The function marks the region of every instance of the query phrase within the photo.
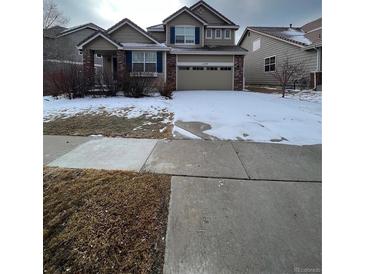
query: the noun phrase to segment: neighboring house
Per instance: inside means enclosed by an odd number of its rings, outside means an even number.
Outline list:
[[[147,32],[128,19],[124,19],[105,31],[99,31],[79,43],[78,47],[83,53],[84,70],[91,81],[94,76],[95,53],[103,55],[104,65],[104,73],[111,75],[114,80],[121,79],[126,72],[132,76],[136,74],[161,80],[166,84],[167,89],[174,90],[202,89],[215,90],[243,90],[243,58],[247,51],[235,45],[235,32],[239,29],[237,25],[202,0],[190,7],[183,7],[162,21],[162,24],[157,25],[147,28]]]
[[[82,65],[82,53],[76,48],[77,44],[92,34],[103,29],[99,27],[92,23],[88,23],[70,28],[66,28],[58,26],[55,26],[48,29],[43,30],[43,57],[44,63],[63,64],[77,64]],[[95,62],[96,66],[101,67],[102,65],[102,59],[100,55]]]
[[[247,27],[239,41],[238,45],[249,51],[245,58],[245,69],[244,76],[246,85],[278,85],[278,81],[272,75],[279,65],[287,58],[291,61],[297,63],[303,63],[305,70],[303,85],[310,88],[321,89],[322,81],[322,19],[320,18],[299,28],[290,26],[286,27]]]

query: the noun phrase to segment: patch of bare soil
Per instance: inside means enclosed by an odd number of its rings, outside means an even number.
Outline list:
[[[172,121],[172,114],[164,112],[157,116],[144,115],[134,118],[130,118],[113,115],[104,112],[100,113],[83,113],[69,117],[59,117],[43,124],[43,134],[48,135],[69,135],[80,136],[101,135],[111,137],[147,138],[154,139],[172,139],[172,122],[165,123],[166,120]]]
[[[116,171],[107,171],[51,168],[44,167],[44,229],[43,233],[44,269],[44,273],[162,273],[164,257],[165,241],[170,190],[170,177],[162,175]]]
[[[256,92],[267,93],[280,93],[282,92],[280,88],[276,87],[270,87],[260,86],[248,85],[244,88],[248,91]]]

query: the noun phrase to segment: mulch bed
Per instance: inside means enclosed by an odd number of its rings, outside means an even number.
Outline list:
[[[44,273],[162,273],[165,247],[165,236],[167,223],[169,198],[170,194],[170,177],[162,175],[116,171],[109,171],[53,168],[44,167],[44,237]]]
[[[156,139],[172,139],[172,124],[167,124],[162,121],[168,118],[172,119],[172,113],[162,113],[158,116],[152,117],[145,115],[141,115],[140,117],[132,118],[120,117],[104,113],[93,114],[81,113],[77,115],[69,117],[60,117],[48,122],[43,122],[43,134],[48,135],[69,135],[80,136],[101,135],[109,137],[147,138]]]

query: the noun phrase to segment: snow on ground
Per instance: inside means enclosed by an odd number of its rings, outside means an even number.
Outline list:
[[[157,115],[162,111],[166,111],[165,99],[159,96],[157,97],[131,98],[127,98],[122,96],[114,97],[107,97],[105,98],[101,97],[93,98],[89,97],[83,98],[79,98],[70,100],[61,96],[57,99],[50,96],[45,96],[43,99],[43,117],[44,121],[50,121],[57,118],[62,117],[66,118],[81,113],[99,113],[106,112],[112,115],[123,116],[123,117],[132,118],[140,116],[144,114]]]
[[[321,143],[321,103],[317,100],[312,103],[308,97],[307,100],[301,100],[299,96],[291,95],[287,98],[281,98],[280,94],[268,94],[249,92],[221,91],[186,91],[182,92],[175,92],[170,110],[174,112],[174,120],[191,121],[198,121],[210,124],[212,129],[203,132],[221,139],[242,139],[263,142],[274,142],[286,138],[280,143],[295,144],[301,145],[306,144],[316,144]]]
[[[67,117],[82,112],[96,112],[105,111],[115,115],[122,115],[128,117],[136,117],[143,114],[157,115],[161,111],[169,111],[174,113],[174,121],[180,120],[186,122],[196,121],[210,124],[212,128],[203,132],[221,139],[234,140],[240,139],[261,142],[277,142],[300,145],[321,143],[321,92],[301,92],[294,94],[290,94],[285,98],[281,98],[281,94],[269,94],[250,92],[224,91],[180,91],[174,93],[173,100],[166,100],[161,97],[149,97],[136,99],[123,97],[69,99],[54,99],[50,97],[44,97],[44,120],[48,121],[57,117]],[[175,131],[189,138],[193,138],[189,133],[175,126]],[[127,107],[128,111],[122,111]]]

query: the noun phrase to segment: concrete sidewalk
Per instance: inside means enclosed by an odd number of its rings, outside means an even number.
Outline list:
[[[252,143],[241,141],[217,141],[195,140],[159,140],[143,139],[87,137],[44,136],[44,163],[51,166],[78,168],[113,169],[150,172],[174,175],[198,177],[236,179],[292,181],[310,181],[317,182],[321,181],[321,146],[294,146],[278,144]]]
[[[209,273],[213,274],[230,273],[270,273],[321,272],[321,183],[264,181],[179,177],[173,177],[172,180],[166,244],[164,273],[168,274],[185,273]],[[299,271],[307,268],[307,271]]]

